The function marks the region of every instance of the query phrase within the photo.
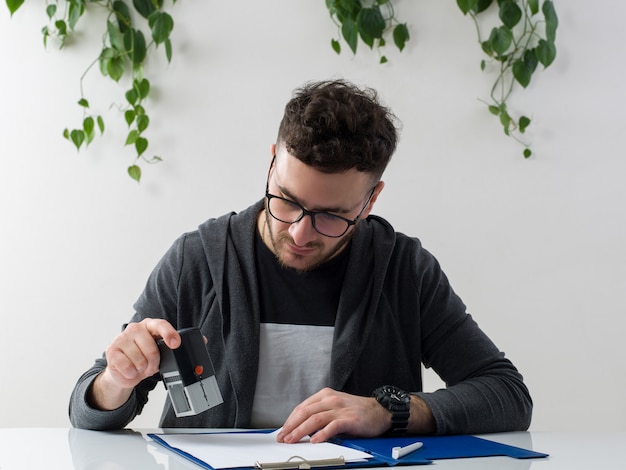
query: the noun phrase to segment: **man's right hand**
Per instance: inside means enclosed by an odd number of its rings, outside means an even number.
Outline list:
[[[103,410],[112,410],[120,407],[128,400],[135,386],[143,380],[158,372],[160,360],[160,354],[155,340],[162,338],[170,349],[179,348],[181,341],[180,336],[170,323],[161,319],[147,318],[138,323],[131,323],[113,341],[106,349],[107,366],[93,382],[88,400],[92,407]]]

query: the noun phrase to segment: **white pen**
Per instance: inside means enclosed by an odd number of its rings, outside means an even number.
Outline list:
[[[392,447],[392,458],[398,459],[407,455],[419,449],[423,446],[423,442],[415,442],[415,443],[402,447]]]

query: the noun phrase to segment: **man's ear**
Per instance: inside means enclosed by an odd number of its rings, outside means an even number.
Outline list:
[[[277,147],[275,143],[272,143],[270,147],[270,152],[272,159],[275,156],[276,152],[276,147]]]
[[[376,185],[372,196],[368,204],[368,206],[364,212],[362,216],[362,218],[366,218],[370,213],[371,212],[376,201],[379,195],[382,191],[383,190],[385,185],[384,181],[379,181]]]

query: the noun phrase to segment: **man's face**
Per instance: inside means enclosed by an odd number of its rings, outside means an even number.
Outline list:
[[[276,150],[277,154],[269,173],[268,185],[269,193],[297,203],[309,211],[325,211],[353,221],[361,212],[361,219],[368,216],[376,199],[384,184],[379,182],[372,194],[373,181],[371,175],[352,169],[344,173],[330,174],[320,172],[300,161],[281,148]],[[299,221],[291,224],[282,222],[272,217],[266,210],[259,219],[259,229],[265,243],[275,254],[282,265],[301,271],[308,271],[331,259],[345,247],[357,226],[351,226],[345,234],[338,238],[331,238],[318,233],[313,226],[311,217],[306,215]]]

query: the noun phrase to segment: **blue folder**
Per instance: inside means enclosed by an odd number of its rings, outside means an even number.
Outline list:
[[[335,443],[367,452],[374,457],[373,461],[368,461],[365,466],[361,463],[347,463],[344,467],[361,467],[368,466],[395,465],[415,465],[432,463],[432,460],[498,456],[506,456],[519,459],[542,458],[549,456],[547,454],[507,445],[469,435],[454,435],[450,436],[420,437],[402,437],[390,438],[386,437],[374,438],[333,439]],[[423,442],[423,448],[397,460],[391,457],[393,447],[403,447],[418,441]]]
[[[506,456],[519,459],[544,458],[547,454],[499,443],[470,435],[453,435],[449,436],[424,437],[420,436],[404,437],[356,438],[335,438],[330,442],[369,453],[373,457],[366,461],[348,462],[341,466],[325,467],[325,469],[340,468],[361,468],[404,465],[418,465],[431,464],[432,460],[498,456]],[[209,470],[216,470],[211,465],[180,449],[171,446],[156,434],[148,434],[157,443]],[[418,450],[399,459],[392,458],[392,447],[405,447],[417,441],[423,442],[423,446]]]

